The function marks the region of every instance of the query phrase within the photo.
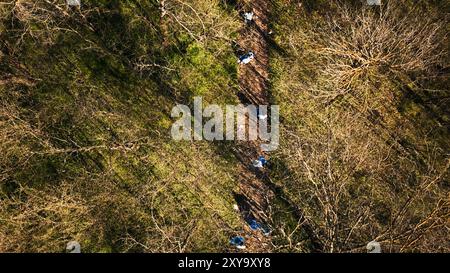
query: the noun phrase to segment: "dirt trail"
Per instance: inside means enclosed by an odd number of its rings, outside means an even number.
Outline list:
[[[255,55],[255,59],[248,64],[244,65],[240,65],[238,74],[240,90],[238,96],[243,104],[265,105],[269,104],[268,98],[269,56],[269,45],[266,39],[269,28],[268,26],[270,9],[268,0],[261,0],[257,1],[240,1],[240,12],[254,11],[254,22],[245,26],[241,31],[239,40],[237,42],[242,51],[241,53],[252,51]],[[238,143],[235,153],[242,163],[240,172],[239,191],[235,197],[244,220],[249,221],[253,219],[265,225],[270,223],[270,201],[274,196],[273,192],[264,182],[264,173],[251,167],[250,163],[264,153],[260,150],[260,141]],[[264,236],[261,231],[253,231],[247,224],[243,230],[246,241],[246,252],[268,252],[272,251],[271,236]]]
[[[310,252],[323,252],[323,245],[315,233],[308,219],[304,218],[304,214],[301,208],[291,201],[283,188],[273,183],[266,170],[255,170],[250,163],[261,155],[270,158],[270,154],[266,154],[260,150],[261,141],[239,142],[234,153],[242,163],[239,171],[239,192],[234,195],[243,219],[248,221],[253,219],[264,225],[270,225],[272,214],[271,204],[275,199],[291,211],[292,215],[302,222],[302,230],[310,239]],[[256,105],[269,105],[269,47],[274,45],[269,32],[269,23],[271,4],[270,0],[242,0],[237,3],[240,13],[253,11],[254,15],[254,22],[243,27],[237,42],[238,53],[243,54],[252,51],[256,58],[247,64],[241,64],[238,71],[239,91],[238,96],[241,102],[245,105],[251,104]],[[272,252],[273,248],[271,241],[272,237],[263,235],[261,231],[254,231],[246,224],[242,234],[246,239],[246,252]]]
[[[267,84],[269,76],[268,67],[269,69],[269,44],[266,38],[269,31],[269,11],[270,9],[268,0],[260,0],[258,1],[250,1],[243,5],[243,11],[253,11],[254,15],[254,23],[249,24],[241,31],[239,40],[238,41],[239,45],[247,51],[251,51],[255,53],[255,60],[246,65],[241,65],[239,71],[239,85],[243,94],[255,104],[268,104]]]

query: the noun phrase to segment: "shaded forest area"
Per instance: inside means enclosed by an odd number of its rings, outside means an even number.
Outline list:
[[[81,8],[68,7],[63,0],[14,0],[0,3],[0,252],[62,252],[70,240],[79,241],[84,252],[235,252],[229,244],[230,237],[241,232],[246,222],[233,207],[239,189],[241,162],[231,151],[239,144],[208,142],[175,142],[170,138],[171,110],[177,103],[191,105],[193,96],[202,96],[205,104],[239,104],[238,59],[233,47],[244,24],[239,12],[252,7],[250,1],[201,0],[174,0],[82,1]],[[270,32],[266,34],[270,50],[268,95],[271,103],[281,105],[281,146],[270,156],[269,183],[278,195],[270,205],[271,249],[276,252],[365,252],[367,243],[373,240],[380,242],[385,252],[450,252],[449,137],[449,1],[385,1],[381,7],[368,7],[358,0],[326,1],[269,0]]]

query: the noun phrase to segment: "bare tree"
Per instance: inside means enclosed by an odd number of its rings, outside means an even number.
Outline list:
[[[431,16],[424,16],[418,17],[412,10],[405,14],[400,3],[390,1],[378,11],[371,8],[355,8],[344,4],[338,5],[336,12],[329,16],[325,25],[321,26],[314,36],[316,45],[314,52],[320,59],[319,75],[327,78],[330,86],[324,88],[318,87],[312,89],[316,95],[331,99],[343,94],[359,91],[355,87],[364,82],[377,79],[382,80],[392,73],[398,75],[402,75],[420,72],[426,72],[432,69],[441,62],[445,53],[441,44],[446,34],[442,22],[435,19]]]

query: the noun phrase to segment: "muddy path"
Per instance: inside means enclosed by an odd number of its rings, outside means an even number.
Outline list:
[[[240,1],[238,7],[239,13],[248,12],[254,12],[254,21],[244,25],[241,31],[237,42],[239,49],[237,53],[242,54],[252,51],[256,57],[248,64],[241,64],[238,71],[239,91],[238,96],[242,104],[269,105],[268,95],[269,63],[269,47],[266,38],[269,31],[269,21],[270,1],[266,0],[258,1]],[[271,201],[274,197],[273,191],[268,187],[264,181],[264,172],[251,166],[251,162],[256,159],[261,155],[267,156],[260,149],[260,141],[252,141],[248,142],[241,142],[236,145],[235,154],[242,163],[239,172],[239,192],[235,193],[235,198],[242,216],[247,223],[254,220],[266,226],[270,226],[270,205]],[[243,229],[243,235],[246,240],[246,252],[270,252],[273,248],[270,235],[265,235],[260,231],[252,230],[248,224]]]
[[[252,11],[254,14],[254,18],[253,22],[247,24],[241,31],[238,43],[244,51],[252,51],[255,55],[255,59],[247,65],[241,65],[239,68],[239,84],[241,93],[255,104],[264,105],[269,103],[268,96],[269,62],[269,42],[267,38],[269,34],[269,21],[270,1],[266,0],[261,0],[259,1],[243,1],[241,12],[247,12]]]
[[[266,169],[257,169],[251,166],[251,162],[262,155],[269,159],[271,154],[267,154],[260,150],[261,140],[242,142],[237,144],[234,153],[242,163],[239,171],[239,192],[235,193],[235,199],[243,218],[247,223],[253,219],[270,229],[274,229],[272,218],[273,211],[272,204],[275,200],[282,203],[285,208],[290,211],[293,217],[304,223],[302,227],[303,232],[309,237],[312,252],[321,252],[322,245],[299,207],[290,200],[282,188],[273,183]],[[245,12],[254,12],[253,22],[245,24],[241,30],[237,44],[237,54],[241,55],[252,51],[256,56],[250,63],[239,65],[238,76],[239,88],[238,97],[243,105],[269,105],[269,49],[273,43],[269,26],[270,13],[272,4],[270,0],[260,0],[256,1],[240,0],[237,8],[241,15]],[[246,252],[271,252],[275,249],[272,240],[272,234],[266,236],[260,231],[252,230],[248,224],[243,229],[243,235],[246,240]]]

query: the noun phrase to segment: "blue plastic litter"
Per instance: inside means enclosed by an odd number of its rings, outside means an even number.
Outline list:
[[[241,236],[237,236],[233,237],[230,241],[230,244],[237,246],[243,246],[245,243],[245,239]]]
[[[253,167],[261,169],[262,168],[266,165],[267,165],[268,162],[267,161],[264,157],[265,156],[259,156],[257,160],[252,161],[252,163]]]
[[[239,63],[246,64],[247,64],[252,60],[254,59],[254,53],[252,52],[250,52],[246,54],[239,57]]]
[[[267,163],[267,161],[264,156],[259,156],[258,160],[263,164],[261,165],[266,165]]]
[[[255,220],[251,220],[248,222],[251,229],[256,231],[257,230],[261,230],[262,233],[266,236],[270,235],[272,231],[271,230],[267,225],[261,224],[259,223]]]
[[[250,228],[253,230],[257,230],[261,228],[261,224],[260,224],[255,220],[251,220],[249,224],[250,224]]]

